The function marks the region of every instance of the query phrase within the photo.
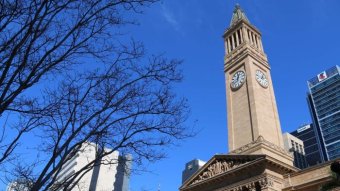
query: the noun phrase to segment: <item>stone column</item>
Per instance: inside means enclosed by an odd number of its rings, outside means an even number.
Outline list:
[[[253,31],[250,31],[250,33],[252,44],[253,45],[255,46],[255,40]]]
[[[238,47],[239,44],[238,41],[237,31],[235,31],[233,35],[233,36],[235,39],[234,40],[235,44],[235,48]]]
[[[246,27],[242,27],[241,30],[242,28],[243,33],[242,33],[244,41],[248,43],[249,41],[247,33],[247,31]]]
[[[235,49],[236,45],[235,46],[234,33],[233,35],[232,33],[231,38],[232,44],[231,42],[232,46],[232,49]]]
[[[230,53],[232,48],[231,45],[230,38],[228,36],[227,40],[228,44],[228,52]]]
[[[252,32],[249,30],[248,32],[250,45],[251,44],[253,43],[252,38]]]
[[[259,40],[260,46],[262,51],[264,52],[263,45],[262,44],[262,40],[259,36]]]
[[[258,48],[258,49],[262,51],[262,48],[260,43],[260,39],[257,35]]]
[[[241,43],[241,32],[239,37],[238,35],[240,31],[238,30],[240,29],[236,30],[237,44],[238,45],[242,44]]]
[[[238,30],[240,34],[241,43],[245,42],[244,41],[242,34],[242,28],[241,28]]]
[[[261,49],[259,47],[258,41],[258,37],[255,33],[254,35],[256,47],[257,49]]]
[[[254,33],[251,31],[250,30],[252,42],[252,45],[255,45]]]

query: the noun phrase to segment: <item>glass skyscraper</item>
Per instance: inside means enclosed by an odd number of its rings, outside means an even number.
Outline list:
[[[320,151],[322,152],[322,156],[325,161],[334,159],[340,157],[340,70],[339,66],[335,66],[325,71],[324,71],[308,81],[309,93],[308,98],[307,98],[314,126]]]

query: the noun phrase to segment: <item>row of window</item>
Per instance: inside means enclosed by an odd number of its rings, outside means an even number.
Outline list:
[[[314,144],[304,148],[306,154],[307,154],[317,151],[318,153],[318,146],[316,143]]]
[[[227,54],[234,50],[237,47],[242,43],[244,42],[243,36],[244,37],[245,37],[243,33],[243,28],[240,28],[238,29],[226,39],[226,46]],[[246,29],[247,33],[247,36],[250,44],[253,44],[256,48],[261,49],[260,40],[260,38],[252,31],[248,29]]]
[[[337,141],[340,140],[340,133],[336,134],[334,134],[336,135],[329,139],[323,139],[325,140],[325,144],[327,145]]]
[[[316,143],[316,139],[307,139],[309,140],[305,140],[303,141],[306,146],[308,146]]]
[[[339,99],[340,95],[339,93],[340,91],[340,86],[339,84],[339,88],[331,92],[326,92],[324,96],[316,99],[313,96],[314,104],[315,106],[320,109],[320,107],[324,106],[329,105],[329,103],[330,101],[335,99]]]
[[[340,130],[338,133],[334,133],[326,135],[324,135],[324,139],[327,143],[328,140],[333,140],[334,138],[338,138],[339,141],[340,139]],[[329,144],[328,142],[327,144]]]
[[[311,92],[316,95],[324,94],[322,93],[328,89],[333,88],[331,87],[339,81],[339,77],[337,76],[332,76],[333,77],[329,77],[327,80],[320,82],[320,85],[316,86],[312,88],[311,87]]]
[[[304,130],[299,132],[297,131],[292,132],[291,134],[296,137],[302,140],[305,140],[301,137],[315,137],[315,136],[312,125],[311,124],[310,128]]]
[[[322,123],[324,124],[320,125],[320,128],[322,132],[323,136],[327,136],[331,134],[334,134],[340,132],[340,126],[339,121],[340,123],[340,118],[338,119],[337,119],[327,123]]]
[[[296,152],[294,152],[294,166],[295,166],[302,169],[307,167],[308,166],[305,156],[303,154]]]
[[[321,161],[320,153],[318,152],[313,152],[315,153],[311,153],[307,155],[306,156],[307,163],[311,166],[314,165],[321,163],[322,159]]]
[[[316,142],[316,137],[314,136],[309,136],[305,135],[305,136],[296,137],[299,138],[301,141],[302,139],[305,145],[306,148],[309,144],[306,143],[306,141]]]
[[[336,79],[335,77],[331,79],[329,79],[326,81],[322,83],[318,86],[316,87],[320,87],[316,92],[316,90],[312,88],[311,91],[311,92],[316,99],[317,99],[321,96],[324,96],[326,92],[328,92],[334,90],[336,88],[338,88],[338,84],[336,83],[340,80],[339,79],[340,76],[336,76]],[[334,86],[332,85],[337,84]]]
[[[335,103],[340,101],[340,87],[339,90],[335,95],[334,93],[334,96],[329,97],[323,100],[323,103],[316,104],[315,102],[315,107],[318,111],[326,108],[334,104]]]
[[[329,107],[323,110],[322,111],[321,113],[320,111],[320,115],[318,112],[318,118],[320,119],[328,116],[336,112],[340,111],[340,101],[339,103],[332,105]]]
[[[328,155],[330,160],[340,157],[340,149],[335,149],[335,150],[328,152]]]
[[[323,135],[325,136],[336,133],[336,132],[340,132],[340,123],[339,123],[337,124],[336,124],[327,128],[323,127],[322,128]],[[340,119],[338,120],[339,122],[340,120]]]
[[[340,113],[337,113],[321,120],[320,121],[320,125],[322,126],[329,123],[333,123],[334,121],[340,118]]]
[[[292,140],[291,141],[292,148],[295,152],[296,151],[300,153],[304,154],[304,150],[302,146],[302,145],[297,143]]]
[[[318,106],[321,105],[322,105],[327,102],[331,99],[338,96],[336,95],[338,94],[332,94],[334,91],[335,93],[339,92],[340,88],[340,84],[337,85],[333,87],[331,88],[333,89],[327,90],[324,92],[323,93],[325,94],[317,95],[313,94],[313,96],[314,104]]]
[[[331,151],[339,149],[340,151],[340,142],[333,144],[326,147],[328,151]]]

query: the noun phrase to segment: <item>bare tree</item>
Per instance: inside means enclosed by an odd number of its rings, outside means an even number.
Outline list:
[[[9,113],[15,113],[19,118],[15,123],[16,134],[9,139],[4,136],[0,139],[0,165],[4,165],[11,159],[16,158],[15,151],[23,134],[27,132],[33,132],[39,140],[39,149],[31,152],[43,153],[38,169],[16,167],[17,176],[29,180],[31,190],[72,189],[78,181],[104,157],[115,151],[133,154],[134,162],[141,163],[145,160],[154,161],[164,157],[163,146],[172,144],[174,140],[191,136],[183,124],[187,116],[188,108],[185,100],[176,97],[172,90],[172,85],[182,79],[178,66],[182,62],[177,60],[168,60],[160,56],[147,57],[142,44],[133,41],[128,45],[121,37],[121,26],[132,23],[131,13],[139,13],[144,6],[151,4],[158,0],[42,0],[38,1],[0,0],[0,118],[4,118]],[[56,184],[55,180],[59,174],[63,164],[72,157],[72,151],[79,148],[88,141],[96,143],[101,149],[93,161],[61,183]],[[41,84],[42,79],[47,80],[53,79],[54,83],[35,97],[24,91]],[[3,125],[2,134],[6,134],[6,125]],[[117,161],[100,161],[98,163],[112,163]],[[110,152],[105,151],[105,147],[112,148]]]

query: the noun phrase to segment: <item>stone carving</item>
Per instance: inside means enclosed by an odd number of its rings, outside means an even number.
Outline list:
[[[261,177],[260,179],[254,180],[250,182],[231,188],[219,190],[220,191],[241,191],[245,189],[245,190],[252,191],[256,191],[256,188],[257,186],[261,188],[261,190],[269,187],[273,187],[274,184],[272,179],[271,179],[267,177]]]
[[[255,182],[250,182],[252,183],[247,184],[245,187],[250,191],[256,191],[256,187]]]
[[[259,183],[262,189],[263,188],[272,187],[274,183],[273,182],[272,180],[266,177],[267,178],[264,178],[260,180],[259,179]]]
[[[243,164],[248,163],[245,161],[236,160],[238,161],[233,161],[221,160],[221,159],[215,161],[206,168],[208,169],[204,171],[200,174],[199,174],[197,179],[193,181],[192,185],[193,184],[200,182],[204,180],[212,177],[230,170],[235,168]]]

